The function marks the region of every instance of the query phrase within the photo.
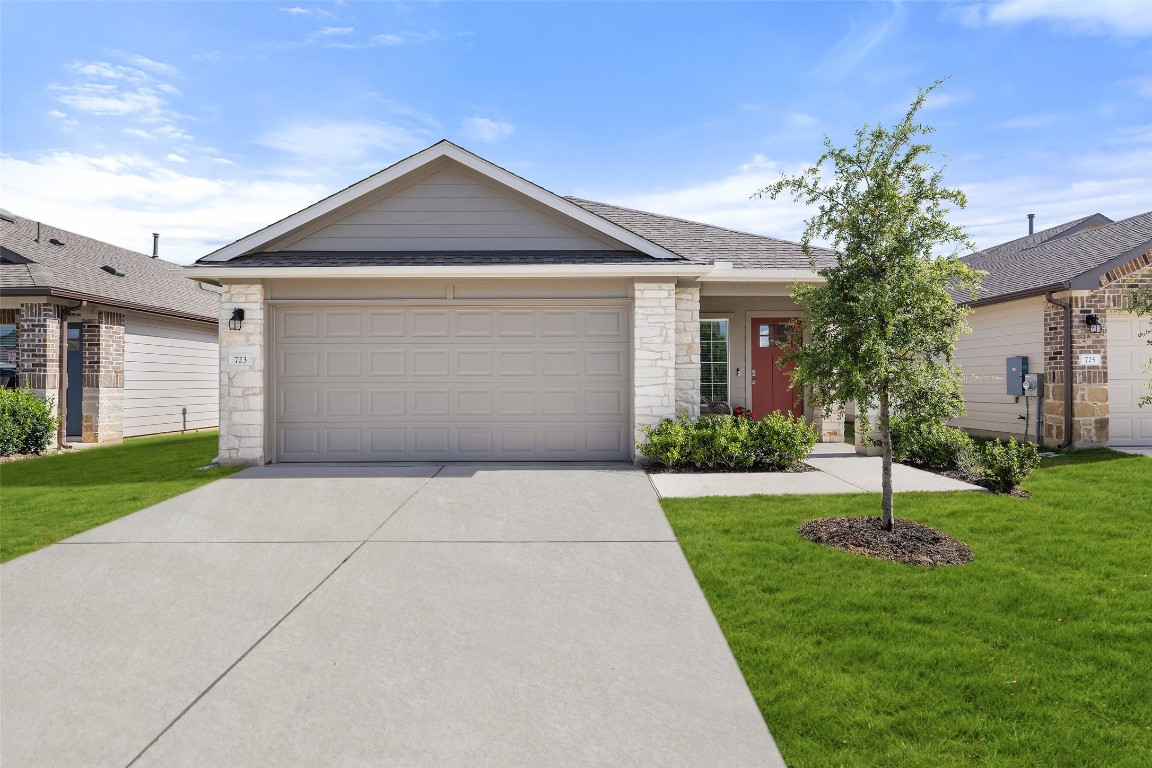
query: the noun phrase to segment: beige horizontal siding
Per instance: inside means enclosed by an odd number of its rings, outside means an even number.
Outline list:
[[[298,240],[280,245],[279,250],[332,251],[408,250],[415,251],[458,250],[594,250],[617,249],[618,245],[542,211],[462,171],[443,170],[365,206],[335,223],[306,234]]]
[[[963,370],[966,415],[954,421],[958,426],[984,434],[1023,435],[1024,421],[1018,418],[1029,408],[1030,433],[1034,434],[1036,401],[1006,395],[1007,382],[1005,368],[1007,357],[1021,355],[1029,357],[1029,371],[1033,373],[1045,372],[1043,315],[1045,300],[1039,297],[976,308],[967,318],[974,332],[962,335],[957,344],[956,361]]]
[[[127,437],[213,427],[218,424],[218,356],[216,328],[129,315],[125,324],[125,378],[124,433]]]

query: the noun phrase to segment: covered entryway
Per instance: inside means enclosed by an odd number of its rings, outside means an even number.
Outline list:
[[[515,304],[429,305],[318,306],[314,304],[285,304],[274,307],[270,380],[276,462],[350,461],[555,460],[622,460],[630,457],[631,411],[630,305],[624,301],[574,304],[563,299]]]
[[[1108,359],[1109,446],[1152,446],[1152,406],[1138,407],[1137,402],[1147,391],[1148,374],[1143,368],[1152,354],[1152,347],[1139,335],[1145,326],[1137,315],[1110,312],[1107,319]]]

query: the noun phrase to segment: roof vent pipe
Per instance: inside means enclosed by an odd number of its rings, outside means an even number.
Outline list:
[[[41,223],[37,221],[37,232],[35,242],[39,243],[41,240]]]
[[[153,239],[152,259],[158,258],[158,247],[159,233],[152,233]]]
[[[1034,220],[1036,214],[1032,213],[1027,214],[1028,222],[1028,234],[1033,236],[1034,232]]]

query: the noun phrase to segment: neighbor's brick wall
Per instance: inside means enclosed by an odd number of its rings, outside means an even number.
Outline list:
[[[62,308],[55,304],[44,302],[30,302],[21,305],[19,323],[19,372],[20,384],[29,386],[36,394],[47,401],[53,413],[57,413],[60,363],[60,320]]]
[[[120,442],[123,438],[124,396],[124,317],[122,313],[99,310],[83,320],[82,332],[83,386],[82,441],[86,443]]]
[[[675,296],[676,384],[675,382],[676,412],[695,418],[699,416],[701,379],[700,362],[701,358],[700,335],[700,292],[698,286],[676,287]]]
[[[219,335],[220,374],[219,462],[223,464],[260,465],[266,462],[265,438],[265,414],[266,400],[264,382],[265,351],[264,347],[265,329],[264,288],[261,283],[225,284],[221,295]],[[228,321],[234,308],[241,308],[246,312],[240,331],[228,330]],[[232,365],[232,355],[246,355],[249,362],[245,365]]]
[[[1130,293],[1135,287],[1152,286],[1152,251],[1104,275],[1100,280],[1101,288],[1086,296],[1073,296],[1067,300],[1072,304],[1072,388],[1073,400],[1072,439],[1075,449],[1106,445],[1109,439],[1108,364],[1108,311],[1123,311],[1130,307]],[[1063,310],[1047,303],[1044,316],[1047,379],[1044,400],[1044,443],[1052,445],[1064,442],[1064,407]],[[1090,334],[1083,319],[1089,314],[1096,314],[1104,326],[1104,333]],[[1101,359],[1101,366],[1080,366],[1079,359],[1081,354],[1099,354]]]
[[[634,284],[633,356],[634,366],[634,436],[638,442],[644,437],[640,428],[657,424],[664,419],[674,417],[676,410],[676,288],[673,282],[656,283],[638,282]]]

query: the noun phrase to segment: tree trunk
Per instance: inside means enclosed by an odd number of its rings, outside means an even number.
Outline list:
[[[882,389],[879,398],[880,412],[879,416],[882,447],[882,527],[890,532],[894,527],[893,504],[892,472],[893,450],[890,426],[890,406],[888,393],[886,389]]]

